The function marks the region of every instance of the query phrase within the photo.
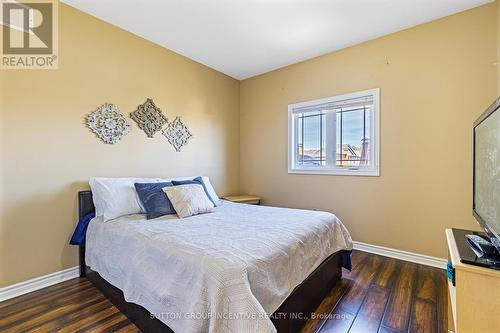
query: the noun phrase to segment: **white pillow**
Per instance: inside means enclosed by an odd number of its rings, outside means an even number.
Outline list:
[[[216,206],[219,206],[220,204],[220,199],[216,193],[208,177],[204,176],[202,176],[203,182],[204,183],[207,190],[208,194],[213,202],[214,202]]]
[[[183,218],[199,214],[208,213],[213,210],[214,206],[213,204],[207,196],[202,186],[197,184],[189,184],[185,185],[170,186],[162,189],[166,194],[179,217]]]
[[[159,178],[104,178],[98,177],[96,178],[91,178],[89,184],[92,190],[93,200],[96,212],[96,216],[102,216],[104,221],[110,220],[125,215],[144,213],[145,211],[135,190],[134,183],[148,183],[165,181]]]

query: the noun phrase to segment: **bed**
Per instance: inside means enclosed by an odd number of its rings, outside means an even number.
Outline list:
[[[345,227],[333,214],[321,212],[230,203],[225,201],[215,212],[182,219],[167,217],[146,221],[142,215],[128,215],[104,223],[95,218],[88,225],[86,245],[80,247],[80,273],[91,281],[128,317],[142,330],[146,332],[298,332],[328,292],[341,277],[341,267],[350,268],[351,239]],[[94,210],[91,191],[79,192],[79,213],[81,217]]]

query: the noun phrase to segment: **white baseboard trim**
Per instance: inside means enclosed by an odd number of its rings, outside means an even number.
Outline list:
[[[75,266],[61,271],[52,273],[44,276],[38,277],[2,288],[0,288],[0,302],[12,298],[34,291],[56,284],[62,282],[75,278],[79,276],[79,267]]]
[[[447,264],[447,260],[446,259],[429,256],[405,251],[375,245],[354,241],[353,244],[354,249],[379,255],[398,259],[415,263],[421,264],[438,268],[445,269]]]

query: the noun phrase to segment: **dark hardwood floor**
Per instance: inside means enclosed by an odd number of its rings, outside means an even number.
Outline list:
[[[439,269],[358,251],[353,252],[353,268],[352,272],[344,271],[342,280],[323,301],[316,311],[317,318],[311,318],[306,325],[302,333],[359,332],[367,333],[372,332],[386,333],[407,332],[428,332],[447,333],[447,282],[444,270]]]
[[[429,267],[357,251],[353,252],[353,268],[352,272],[344,271],[343,280],[334,288],[317,309],[315,317],[310,319],[301,333],[358,332],[366,333],[373,332],[385,333],[406,332],[447,332],[446,276],[444,271]],[[75,279],[0,303],[0,333],[38,332],[140,332],[137,328],[94,287],[90,282],[84,279]]]

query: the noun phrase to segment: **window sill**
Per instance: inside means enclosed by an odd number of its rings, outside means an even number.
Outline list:
[[[324,170],[318,169],[289,169],[288,172],[290,174],[298,174],[321,175],[325,175],[348,176],[369,176],[376,177],[380,176],[380,172],[378,169],[374,170],[367,170],[345,169],[322,169]]]

